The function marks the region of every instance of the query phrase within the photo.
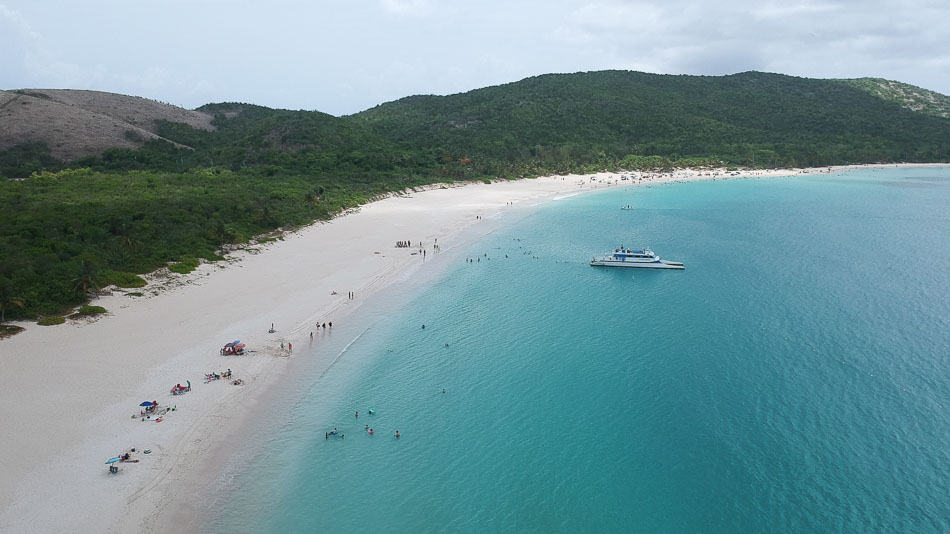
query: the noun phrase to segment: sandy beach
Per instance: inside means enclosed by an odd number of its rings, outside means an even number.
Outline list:
[[[842,170],[835,168],[760,171],[682,170],[662,175],[603,173],[433,187],[390,196],[333,219],[287,233],[280,239],[230,252],[225,261],[204,264],[186,276],[161,271],[148,276],[149,284],[136,298],[116,290],[91,302],[109,310],[105,316],[48,327],[19,322],[26,330],[0,342],[0,402],[4,406],[3,431],[0,435],[0,532],[161,532],[169,529],[168,507],[182,498],[185,479],[242,424],[242,416],[258,404],[291,366],[296,356],[288,346],[306,347],[317,324],[359,320],[359,308],[367,298],[428,267],[424,260],[449,248],[464,247],[479,237],[478,226],[556,198],[613,187],[708,179],[790,176]],[[220,347],[234,339],[246,344],[248,353],[241,356],[221,356]],[[119,472],[110,473],[105,460],[134,448],[132,463],[119,462]],[[140,402],[157,400],[159,413],[142,416]],[[232,378],[204,382],[204,375],[231,369]],[[192,391],[172,396],[170,388],[190,380]],[[412,246],[396,247],[399,241],[410,241]]]

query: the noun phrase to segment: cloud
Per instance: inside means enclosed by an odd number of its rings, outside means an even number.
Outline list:
[[[43,35],[34,29],[24,16],[18,11],[14,10],[0,3],[0,50],[4,50],[0,57],[0,88],[45,87],[72,87],[80,83],[83,77],[81,69],[77,65],[56,60],[48,51],[46,41]]]
[[[0,88],[13,88],[10,86],[27,77],[27,58],[39,45],[40,37],[30,26],[21,14],[3,4],[0,4],[0,56]]]
[[[126,92],[191,106],[213,101],[240,100],[276,107],[317,109],[334,113],[351,113],[394,98],[421,93],[448,94],[550,72],[628,69],[659,73],[716,75],[761,70],[813,77],[881,76],[950,94],[950,34],[943,29],[950,16],[950,4],[940,0],[906,0],[899,5],[885,0],[662,0],[485,0],[476,3],[447,0],[383,0],[367,2],[302,2],[278,0],[269,5],[219,11],[225,0],[168,0],[176,9],[160,3],[87,0],[82,4],[62,3],[57,17],[50,17],[42,1],[0,0],[0,87],[71,87]],[[148,16],[148,27],[128,24]]]
[[[810,17],[815,16],[827,16],[832,13],[841,9],[841,5],[836,5],[826,2],[799,2],[795,3],[787,2],[768,2],[752,7],[750,11],[751,18],[766,19],[772,19],[787,20],[792,17],[806,16]]]
[[[791,0],[696,2],[689,0],[598,0],[594,2],[570,1],[571,10],[555,30],[559,38],[569,46],[560,52],[570,54],[566,60],[596,68],[627,68],[662,73],[721,75],[750,70],[763,70],[815,77],[849,77],[869,75],[900,78],[911,83],[926,83],[945,92],[950,88],[950,74],[934,70],[933,65],[946,65],[950,60],[950,38],[939,21],[950,20],[950,4],[928,0],[908,0],[898,7],[883,0]]]
[[[419,16],[428,14],[431,10],[431,2],[428,0],[381,0],[380,4],[383,9],[388,12],[401,15],[410,15]]]

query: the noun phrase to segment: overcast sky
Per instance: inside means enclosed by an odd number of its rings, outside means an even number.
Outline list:
[[[950,3],[946,0],[691,1],[563,0],[309,0],[0,0],[0,89],[37,88],[93,89],[147,97],[190,108],[211,102],[238,101],[291,109],[319,110],[340,116],[412,94],[449,94],[551,72],[627,69],[659,73],[717,75],[756,70],[819,78],[869,76],[891,78],[950,95]]]

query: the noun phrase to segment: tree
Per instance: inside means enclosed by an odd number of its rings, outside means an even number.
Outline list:
[[[0,324],[5,323],[5,311],[8,306],[15,306],[21,308],[24,306],[24,302],[22,298],[14,295],[14,290],[12,281],[4,276],[0,276]]]
[[[73,279],[76,289],[81,292],[81,296],[84,300],[88,298],[89,291],[99,289],[97,278],[99,271],[98,266],[88,258],[81,258],[80,265],[77,277]]]

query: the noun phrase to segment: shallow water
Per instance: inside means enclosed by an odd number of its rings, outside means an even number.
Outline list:
[[[692,183],[612,190],[551,202],[521,221],[481,240],[461,258],[436,283],[408,288],[365,313],[359,325],[342,326],[302,356],[334,364],[327,372],[304,373],[286,384],[285,404],[268,417],[226,477],[226,500],[207,532],[359,531],[412,532],[679,532],[950,531],[950,169],[935,168],[855,170],[837,175]],[[608,270],[587,266],[588,259],[620,244],[651,246],[663,258],[686,262],[686,271]],[[347,437],[326,439],[325,433],[336,426]]]

